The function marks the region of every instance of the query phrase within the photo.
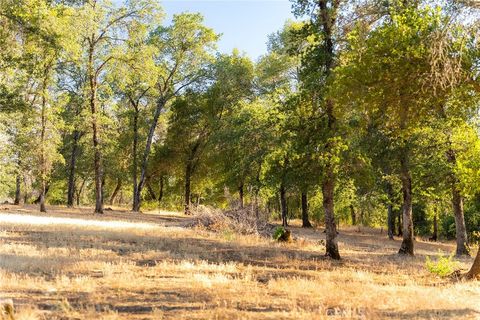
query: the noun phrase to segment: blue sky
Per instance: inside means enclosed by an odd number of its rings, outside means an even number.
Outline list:
[[[161,3],[169,18],[176,13],[187,12],[200,12],[205,18],[205,24],[213,29],[218,33],[223,33],[222,37],[219,43],[219,51],[229,53],[235,48],[249,55],[252,59],[256,59],[267,51],[266,44],[268,35],[282,28],[286,20],[294,18],[291,12],[291,3],[287,0],[174,0],[163,0]]]

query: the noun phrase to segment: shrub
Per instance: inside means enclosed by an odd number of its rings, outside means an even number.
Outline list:
[[[278,226],[274,231],[273,236],[272,236],[274,240],[283,242],[287,242],[291,240],[291,235],[290,231],[286,229],[282,226]]]
[[[450,275],[454,273],[458,266],[458,262],[454,260],[454,256],[453,254],[449,256],[440,256],[436,261],[432,261],[428,255],[426,258],[426,262],[425,264],[427,269],[430,273],[435,274],[441,277],[445,277]]]

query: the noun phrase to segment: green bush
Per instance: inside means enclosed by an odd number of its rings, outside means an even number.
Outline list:
[[[282,226],[278,226],[274,231],[272,238],[277,241],[285,235],[286,231],[286,229]]]
[[[450,275],[456,270],[458,266],[458,262],[454,260],[454,256],[453,254],[449,256],[440,256],[436,261],[432,261],[428,255],[426,258],[426,262],[425,264],[427,269],[430,273],[435,274],[441,277],[445,277]]]

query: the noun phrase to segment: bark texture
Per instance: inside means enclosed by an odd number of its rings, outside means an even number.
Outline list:
[[[68,177],[67,205],[69,207],[73,207],[74,203],[75,193],[75,183],[76,165],[78,153],[78,144],[80,137],[80,133],[77,129],[73,133],[73,140],[71,153],[70,157]]]
[[[305,228],[312,228],[312,225],[309,220],[308,200],[308,197],[306,192],[302,192],[301,197],[302,217],[302,227]]]
[[[414,241],[413,228],[412,205],[412,187],[411,176],[410,171],[408,165],[408,160],[406,152],[404,152],[401,161],[401,174],[403,197],[403,240],[401,246],[399,250],[399,254],[414,255]]]
[[[472,266],[468,273],[466,275],[467,278],[472,279],[479,279],[480,277],[480,248],[477,253],[476,257]]]

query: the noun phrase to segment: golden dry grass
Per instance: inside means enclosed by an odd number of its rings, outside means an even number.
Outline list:
[[[476,282],[456,282],[435,277],[424,270],[425,256],[453,252],[453,244],[417,242],[417,257],[411,258],[400,257],[395,254],[401,242],[387,240],[379,230],[360,228],[342,229],[339,236],[342,261],[335,262],[323,258],[324,247],[320,244],[324,236],[321,231],[292,228],[297,240],[288,244],[277,244],[268,239],[232,234],[228,232],[212,233],[196,229],[187,229],[188,219],[171,212],[137,215],[125,212],[113,211],[103,216],[93,216],[88,209],[51,208],[49,215],[35,213],[31,207],[17,209],[5,205],[0,215],[0,298],[13,298],[17,311],[17,319],[300,319],[480,319],[480,284]],[[459,262],[466,269],[473,260],[465,259]]]

